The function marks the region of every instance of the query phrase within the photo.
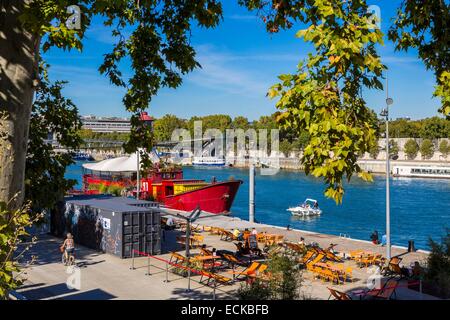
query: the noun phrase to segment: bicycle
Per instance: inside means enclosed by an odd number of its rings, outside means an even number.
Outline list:
[[[62,254],[62,263],[66,266],[70,266],[75,265],[75,257],[74,252],[70,253],[67,254],[68,258],[67,259],[64,251]]]

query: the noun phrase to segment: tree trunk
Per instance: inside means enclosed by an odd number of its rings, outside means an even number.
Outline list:
[[[14,209],[22,204],[24,197],[24,177],[30,116],[34,91],[34,85],[38,75],[37,69],[39,38],[24,29],[19,21],[18,17],[23,13],[25,1],[9,0],[0,0],[0,117],[0,131],[4,133],[3,139],[0,140],[0,201],[8,202],[16,195],[15,200],[10,202],[9,208]]]

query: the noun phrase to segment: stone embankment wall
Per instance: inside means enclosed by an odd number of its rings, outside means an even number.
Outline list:
[[[428,159],[423,159],[423,158],[419,151],[415,159],[409,159],[404,151],[404,146],[409,139],[410,138],[394,138],[393,140],[397,143],[399,150],[397,161],[391,161],[391,167],[395,165],[450,165],[450,155],[446,156],[442,154],[438,149],[440,144],[443,140],[447,140],[450,145],[450,139],[438,139],[433,141],[435,148],[434,155]],[[358,162],[364,170],[376,173],[385,173],[386,159],[386,152],[382,150],[385,148],[385,139],[380,139],[379,143],[380,151],[378,155],[374,160],[367,152]],[[278,156],[280,168],[291,170],[303,170],[301,163],[302,152],[292,152],[287,158],[281,152],[273,155],[274,157]],[[226,159],[227,163],[231,163],[234,167],[248,167],[249,163],[250,163],[248,159],[251,156],[255,158],[261,159],[259,152],[246,152],[246,156],[235,159],[230,154]],[[419,146],[421,145],[423,139],[415,139]],[[263,163],[268,161],[261,160]]]

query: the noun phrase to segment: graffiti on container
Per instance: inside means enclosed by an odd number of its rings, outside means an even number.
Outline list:
[[[120,254],[121,235],[120,234],[119,229],[116,229],[115,233],[114,234],[110,233],[108,233],[104,235],[102,243],[102,247],[103,251],[110,253],[116,254]]]

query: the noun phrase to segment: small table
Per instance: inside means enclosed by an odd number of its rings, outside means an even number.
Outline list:
[[[332,271],[336,272],[340,274],[341,274],[345,271],[343,269],[329,264],[320,262],[315,264],[316,266],[331,270]]]
[[[198,261],[202,262],[203,269],[205,264],[205,263],[212,260],[212,266],[211,270],[214,270],[215,264],[215,260],[220,259],[221,259],[221,257],[217,255],[216,256],[210,255],[206,256],[202,255],[199,255],[194,258],[194,259]]]

